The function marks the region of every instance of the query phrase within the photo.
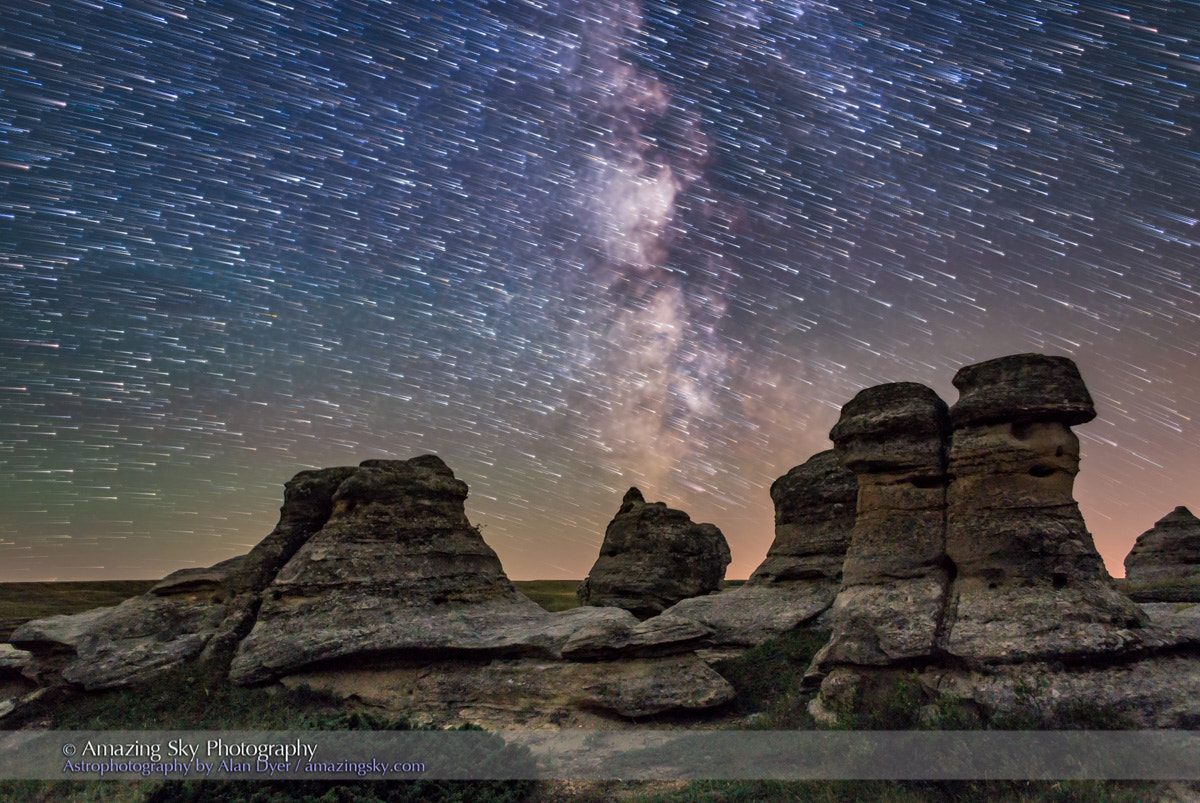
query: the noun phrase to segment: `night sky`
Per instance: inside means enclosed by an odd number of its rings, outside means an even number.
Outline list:
[[[274,527],[285,481],[301,469],[438,453],[470,487],[467,511],[514,579],[584,577],[628,486],[721,527],[735,555],[728,577],[745,577],[762,559],[773,535],[770,482],[828,444],[839,408],[861,388],[889,381],[923,381],[953,404],[958,367],[1016,351],[1066,355],[1078,362],[1100,417],[1078,429],[1084,456],[1075,496],[1114,574],[1137,536],[1179,503],[1200,512],[1200,3],[869,2],[596,0],[406,2],[7,0],[0,24],[0,580],[148,578],[242,554]]]

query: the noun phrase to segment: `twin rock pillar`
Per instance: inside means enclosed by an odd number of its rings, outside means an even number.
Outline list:
[[[945,659],[976,666],[1121,653],[1137,647],[1146,619],[1137,606],[1114,590],[1071,493],[1079,462],[1079,441],[1069,428],[1095,417],[1092,402],[1073,362],[1066,359],[1025,353],[962,368],[953,381],[961,397],[951,410],[930,388],[914,383],[897,383],[865,389],[847,404],[830,435],[841,463],[858,476],[858,512],[843,570],[842,586],[831,612],[832,636],[809,670],[808,683],[824,679],[822,697],[871,668],[921,667]]]

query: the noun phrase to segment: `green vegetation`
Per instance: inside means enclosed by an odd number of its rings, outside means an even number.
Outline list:
[[[581,581],[577,580],[536,580],[534,581],[514,581],[514,585],[521,592],[548,611],[555,612],[579,607],[580,602],[575,592]]]
[[[26,621],[53,615],[77,613],[99,607],[112,606],[148,590],[158,581],[88,581],[84,582],[32,582],[0,583],[0,640],[6,640],[15,628]]]
[[[1153,601],[1188,603],[1200,602],[1200,579],[1192,579],[1183,580],[1176,579],[1134,582],[1124,579],[1116,580],[1118,590],[1135,600],[1144,602]]]
[[[162,675],[151,686],[73,696],[68,702],[35,703],[21,713],[20,722],[4,723],[9,727],[25,726],[64,730],[320,730],[325,731],[418,729],[407,720],[348,710],[341,701],[304,687],[288,692],[241,688],[214,680],[191,668]],[[0,799],[7,801],[143,801],[147,803],[189,803],[193,801],[252,801],[256,803],[282,803],[287,800],[338,803],[492,801],[499,802],[524,800],[535,786],[531,781],[370,781],[352,782],[334,781],[296,781],[42,782],[16,781],[0,782]],[[504,743],[497,737],[498,750]]]
[[[710,801],[721,803],[790,803],[797,800],[812,803],[854,803],[858,801],[878,801],[882,803],[961,803],[977,801],[987,803],[1136,803],[1159,799],[1159,787],[1149,782],[1100,782],[1078,781],[1056,782],[926,782],[848,781],[792,782],[769,781],[696,781],[673,791],[638,793],[636,785],[626,785],[626,795],[608,789],[609,797],[596,799],[619,799],[641,803],[700,803]]]
[[[0,583],[0,641],[5,640],[15,628],[26,621],[56,615],[78,613],[96,608],[116,605],[130,598],[144,593],[159,581],[153,580],[119,580],[111,581]],[[535,580],[531,581],[514,581],[514,587],[547,610],[553,612],[571,609],[579,606],[576,590],[581,580]],[[743,584],[745,580],[726,580],[722,590],[730,590]]]
[[[812,658],[828,639],[828,631],[802,630],[786,634],[749,650],[740,656],[719,663],[716,667],[735,689],[737,696],[733,704],[739,714],[750,717],[751,727],[758,729],[810,729],[815,725],[806,707],[813,696],[813,691],[801,692],[801,680]]]

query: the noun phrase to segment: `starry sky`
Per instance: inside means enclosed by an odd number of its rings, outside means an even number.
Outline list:
[[[773,539],[770,482],[828,444],[839,410],[860,388],[888,381],[923,381],[953,404],[958,367],[1016,351],[1073,357],[1097,402],[1098,420],[1077,428],[1084,456],[1075,494],[1105,562],[1116,575],[1136,536],[1179,503],[1200,511],[1200,2],[808,2],[804,0],[276,0],[9,0],[0,23],[0,580],[151,578],[244,553],[274,527],[285,481],[300,469],[438,453],[469,486],[468,513],[514,579],[583,578],[629,485],[722,528],[734,552],[729,578],[747,577]]]

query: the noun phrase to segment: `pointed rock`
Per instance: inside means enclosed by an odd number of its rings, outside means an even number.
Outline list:
[[[1188,601],[1200,601],[1200,521],[1187,507],[1179,506],[1155,523],[1154,527],[1141,535],[1124,561],[1127,583],[1135,587],[1148,585],[1161,586],[1158,590],[1165,601],[1186,601],[1179,598],[1188,586],[1196,586],[1188,596]],[[1134,591],[1136,599],[1150,598],[1151,590]]]
[[[630,611],[640,618],[654,616],[683,599],[708,594],[719,590],[731,557],[727,542],[718,528],[711,524],[695,524],[685,512],[669,508],[662,502],[646,503],[638,488],[632,488],[625,494],[618,512],[608,526],[598,559],[577,592],[583,605],[620,607]]]

